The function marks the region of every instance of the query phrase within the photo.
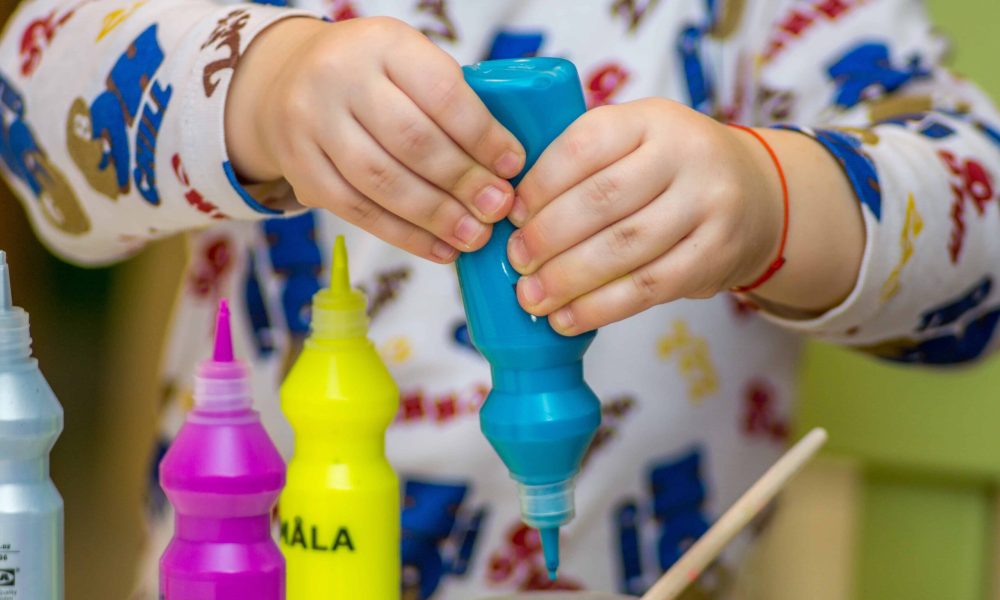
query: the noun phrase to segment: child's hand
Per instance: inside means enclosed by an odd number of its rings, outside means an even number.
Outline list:
[[[704,298],[756,279],[775,257],[783,223],[781,185],[767,151],[749,134],[723,125],[680,104],[660,99],[648,99],[620,105],[597,108],[581,117],[549,147],[519,185],[510,219],[521,228],[511,236],[507,252],[513,265],[523,276],[517,286],[519,301],[532,315],[548,315],[555,330],[574,335],[626,318],[652,306],[681,298]]]
[[[240,65],[227,108],[227,140],[234,165],[241,176],[260,182],[283,177],[291,183],[301,204],[325,209],[399,247],[439,263],[456,259],[459,250],[476,250],[488,241],[492,223],[508,216],[514,193],[506,179],[520,172],[525,154],[519,142],[493,118],[464,80],[459,64],[420,33],[396,19],[368,18],[330,24],[310,19],[287,19],[268,29],[250,46]]]

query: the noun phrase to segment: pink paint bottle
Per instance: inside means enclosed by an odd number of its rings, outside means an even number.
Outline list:
[[[160,561],[160,600],[282,600],[285,596],[285,561],[272,537],[271,513],[285,482],[285,465],[278,451],[262,426],[259,415],[252,407],[249,373],[242,363],[234,359],[227,302],[223,300],[219,307],[214,355],[199,366],[194,395],[195,406],[160,465],[160,482],[176,512],[174,537]]]

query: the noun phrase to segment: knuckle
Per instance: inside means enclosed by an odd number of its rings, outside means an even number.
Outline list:
[[[499,154],[502,150],[502,145],[496,141],[500,139],[499,131],[488,119],[484,119],[482,123],[478,124],[475,128],[475,134],[473,135],[471,145],[472,153],[477,156],[483,156],[489,154],[497,154],[495,158],[499,158]]]
[[[708,184],[703,188],[703,192],[706,202],[711,206],[727,206],[739,200],[742,194],[742,190],[740,185],[735,178],[728,175],[721,175],[714,178],[712,182]]]
[[[602,104],[586,112],[580,119],[587,119],[588,124],[591,126],[601,123],[604,119],[609,118],[615,109],[615,105],[611,104]]]
[[[369,229],[378,221],[382,213],[380,209],[376,204],[361,196],[357,195],[352,195],[343,202],[347,213],[346,218],[351,221],[357,223],[359,227]]]
[[[620,224],[614,225],[611,229],[611,236],[609,241],[610,251],[615,255],[626,255],[639,246],[641,242],[641,230],[638,225],[632,224]]]
[[[590,209],[599,215],[604,215],[613,210],[615,205],[619,202],[622,192],[622,186],[620,180],[613,176],[599,173],[593,176],[586,195],[587,205]]]
[[[466,196],[470,193],[462,194],[462,190],[469,190],[473,195],[481,186],[475,186],[475,181],[479,179],[478,175],[482,171],[473,163],[466,163],[463,161],[462,165],[456,167],[448,179],[445,189],[455,197]]]
[[[636,300],[643,306],[650,306],[654,304],[658,293],[658,281],[649,268],[644,267],[635,271],[629,276],[636,295]]]
[[[431,92],[431,102],[433,103],[434,111],[441,114],[450,112],[457,107],[463,80],[454,73],[450,76],[440,78],[433,84]]]
[[[412,155],[424,155],[428,150],[432,139],[432,135],[428,128],[418,121],[414,120],[408,120],[403,126],[399,134],[400,145],[403,152]]]
[[[677,129],[685,131],[686,135],[683,136],[684,152],[694,159],[701,160],[718,160],[718,155],[720,147],[720,138],[712,132],[706,132],[703,127],[693,126],[689,121],[682,121],[677,125]]]
[[[589,119],[583,122],[575,130],[590,152],[596,152],[606,141],[620,137],[630,129],[630,123],[635,117],[628,113],[622,111],[621,105],[610,104],[595,108],[583,115]]]
[[[277,102],[277,109],[280,121],[287,124],[308,122],[310,118],[310,110],[308,98],[311,94],[303,93],[295,93],[291,88],[289,92],[280,96]],[[299,90],[299,86],[294,86],[293,90]]]
[[[369,30],[374,33],[383,35],[398,34],[402,30],[410,28],[404,22],[396,18],[388,16],[374,16],[366,19],[365,21]]]
[[[433,201],[427,203],[425,209],[421,211],[419,217],[425,225],[437,231],[450,231],[448,224],[457,224],[461,216],[456,214],[451,210],[453,205],[449,201],[435,198]]]
[[[395,190],[399,175],[387,164],[381,161],[372,161],[366,163],[363,168],[364,175],[375,195],[385,196],[390,195]]]
[[[317,45],[305,58],[298,78],[303,86],[311,85],[310,79],[320,74],[324,74],[327,79],[342,81],[346,74],[343,50],[333,43],[333,42],[323,45]]]
[[[430,248],[432,241],[428,240],[423,230],[416,227],[408,227],[400,234],[399,246],[415,254],[426,255],[430,253]]]
[[[571,132],[566,135],[564,142],[564,148],[567,159],[577,163],[585,163],[592,151],[593,146],[592,140],[582,135]]]
[[[451,83],[454,90],[458,90],[463,85],[467,85],[465,82],[465,76],[462,68],[458,62],[450,58],[447,58],[444,63],[444,79]]]
[[[648,97],[635,101],[636,106],[640,107],[645,111],[659,111],[670,110],[678,104],[663,97]]]
[[[610,132],[615,124],[620,124],[621,120],[617,113],[620,107],[612,104],[607,104],[593,108],[582,115],[574,128],[569,130],[571,133],[578,130],[586,130],[586,136],[582,135],[580,137],[600,140]]]

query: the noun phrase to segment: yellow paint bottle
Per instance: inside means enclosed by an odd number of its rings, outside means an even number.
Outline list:
[[[338,237],[334,250],[331,287],[317,293],[313,300],[311,335],[281,389],[282,408],[295,432],[295,452],[288,466],[287,484],[280,500],[282,550],[287,562],[287,600],[386,600],[400,598],[400,496],[398,479],[384,455],[385,432],[398,410],[399,391],[367,335],[366,297],[350,286],[346,247],[343,237]]]

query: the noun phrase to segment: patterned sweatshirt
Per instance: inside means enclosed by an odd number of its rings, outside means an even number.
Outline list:
[[[476,412],[489,388],[489,367],[470,345],[454,270],[418,260],[320,211],[281,214],[253,198],[291,195],[287,184],[249,193],[235,177],[224,142],[223,109],[234,70],[254,36],[281,18],[306,13],[334,20],[386,14],[408,21],[464,64],[490,57],[549,55],[567,57],[578,66],[590,107],[652,96],[672,98],[725,121],[792,127],[812,137],[839,160],[859,200],[868,237],[857,286],[843,303],[815,319],[784,322],[728,295],[662,305],[602,330],[586,359],[588,379],[604,403],[604,421],[578,481],[578,517],[564,532],[564,566],[557,587],[641,591],[777,457],[788,436],[801,334],[814,335],[897,361],[942,364],[973,360],[996,347],[1000,296],[993,279],[1000,274],[1000,114],[980,90],[940,66],[944,50],[918,0],[302,0],[293,8],[200,0],[25,0],[0,39],[0,166],[42,238],[54,251],[78,263],[105,263],[126,258],[150,240],[191,231],[190,267],[179,296],[165,368],[161,455],[188,408],[193,367],[206,350],[215,302],[223,295],[233,300],[238,352],[252,363],[256,396],[268,428],[287,455],[292,449],[291,432],[278,410],[276,389],[308,326],[309,299],[325,280],[328,251],[335,234],[346,234],[358,283],[369,292],[373,338],[401,386],[401,410],[388,435],[388,452],[404,483],[404,599],[456,600],[509,591],[548,588],[537,537],[519,523],[515,488],[478,429]],[[169,508],[150,479],[151,542],[136,597],[155,598],[155,560],[171,532]],[[699,585],[707,594],[724,595],[737,556],[752,540],[748,533]]]

